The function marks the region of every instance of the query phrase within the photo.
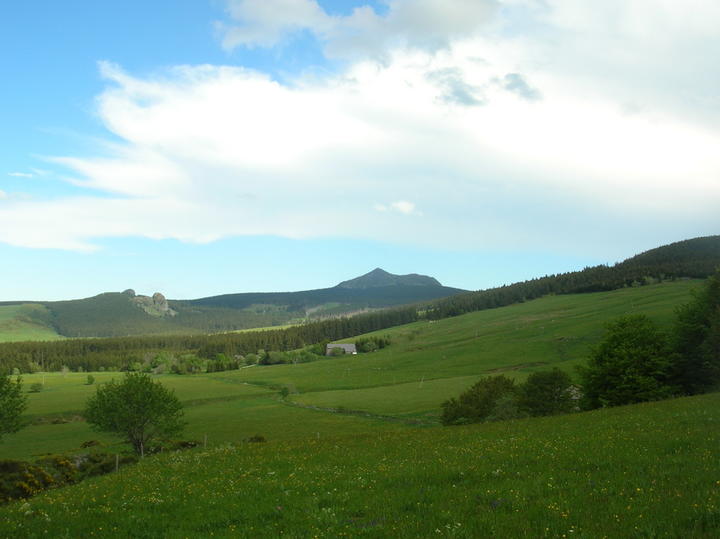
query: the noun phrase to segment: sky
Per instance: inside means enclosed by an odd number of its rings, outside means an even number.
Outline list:
[[[475,290],[621,260],[659,245],[720,232],[720,4],[715,0],[158,0],[153,1],[27,0],[3,5],[0,32],[0,300],[65,300],[129,288],[183,300],[232,292],[301,290],[327,287],[380,267],[393,273],[432,274],[445,285]]]

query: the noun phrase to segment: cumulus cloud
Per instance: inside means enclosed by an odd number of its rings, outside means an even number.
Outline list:
[[[416,209],[416,205],[412,202],[404,200],[399,200],[388,205],[382,204],[375,204],[374,207],[376,211],[383,212],[393,211],[401,214],[408,215],[421,215],[421,213]]]
[[[11,172],[7,174],[12,177],[25,178],[34,178],[33,174],[20,172]]]
[[[227,236],[274,235],[296,238],[329,236],[468,248],[542,245],[575,250],[619,236],[608,229],[684,230],[710,234],[720,224],[716,209],[720,198],[720,129],[694,106],[718,92],[709,75],[716,38],[693,13],[688,31],[704,34],[708,45],[694,61],[706,70],[685,73],[695,81],[691,94],[677,94],[661,85],[649,92],[648,72],[654,81],[670,80],[677,70],[645,43],[683,42],[682,26],[669,18],[684,16],[667,3],[668,17],[659,31],[630,16],[640,4],[653,22],[658,17],[649,2],[612,2],[627,27],[618,28],[621,51],[604,38],[606,17],[590,18],[587,13],[605,13],[605,3],[508,0],[522,14],[524,34],[508,36],[507,9],[494,15],[495,32],[478,31],[493,11],[488,2],[393,1],[384,16],[362,8],[345,17],[328,16],[314,1],[286,1],[284,10],[263,8],[264,2],[234,2],[235,19],[248,26],[234,46],[275,44],[294,28],[317,28],[328,48],[342,49],[342,40],[355,36],[369,46],[363,32],[333,34],[341,26],[379,28],[384,60],[378,63],[372,51],[323,78],[297,78],[284,85],[257,71],[229,66],[179,66],[141,78],[107,62],[100,66],[108,87],[97,99],[97,114],[115,140],[103,155],[71,155],[52,158],[83,196],[5,200],[0,211],[0,241],[21,246],[93,250],[101,238],[138,236],[206,243]],[[430,24],[435,13],[437,40],[422,42],[418,28]],[[473,22],[453,30],[452,17],[464,20],[473,6],[483,6]],[[636,66],[631,72],[602,65],[628,57]],[[585,62],[596,63],[599,72],[585,71],[575,45],[586,49]],[[634,115],[622,110],[625,103],[641,103]],[[720,25],[720,14],[709,4],[708,16]],[[268,19],[275,29],[263,34]],[[577,45],[583,31],[588,39]]]
[[[269,47],[282,42],[285,38],[301,31],[309,31],[324,45],[326,54],[333,57],[384,56],[389,48],[404,46],[434,51],[449,46],[452,40],[472,35],[477,29],[487,23],[499,6],[498,0],[387,0],[387,14],[379,15],[368,5],[356,7],[350,15],[342,16],[328,15],[315,0],[228,0],[228,14],[233,22],[217,24],[223,36],[223,46],[230,50],[239,46],[252,47]]]

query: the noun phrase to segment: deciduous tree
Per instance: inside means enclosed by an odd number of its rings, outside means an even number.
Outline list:
[[[604,406],[614,406],[661,399],[671,396],[677,390],[671,384],[671,374],[673,359],[666,337],[646,315],[632,315],[619,318],[608,325],[604,338],[591,355],[586,366],[580,370],[584,395],[583,400],[586,408],[596,408]]]
[[[142,454],[152,440],[171,437],[180,434],[184,428],[183,413],[183,406],[172,390],[168,389],[159,382],[152,380],[151,376],[144,373],[127,373],[121,383],[113,380],[98,387],[95,394],[87,400],[84,415],[89,424],[97,430],[115,433],[124,437],[138,454]]]
[[[21,416],[25,410],[27,405],[27,398],[22,392],[22,385],[21,380],[18,376],[14,381],[8,376],[0,375],[0,440],[4,434],[17,432],[22,427]]]
[[[513,380],[504,376],[487,377],[483,378],[468,389],[457,398],[450,399],[442,404],[441,422],[446,425],[474,423],[488,420],[495,410],[497,404],[502,397],[513,396],[516,388]],[[508,418],[503,415],[503,419]]]
[[[674,343],[678,356],[673,369],[674,380],[687,395],[708,391],[720,385],[720,269],[715,275],[708,279],[703,288],[697,293],[692,301],[678,309],[674,334]]]
[[[570,390],[572,383],[570,376],[564,371],[555,368],[549,371],[541,371],[530,374],[526,382],[519,387],[518,394],[518,402],[521,409],[533,416],[541,416],[565,413],[572,411],[574,404]]]

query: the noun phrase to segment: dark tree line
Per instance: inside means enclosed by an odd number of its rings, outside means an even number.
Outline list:
[[[720,264],[720,236],[711,236],[676,243],[646,252],[612,266],[601,265],[574,272],[547,276],[497,288],[457,295],[435,301],[428,306],[426,316],[430,319],[441,319],[476,311],[505,306],[538,298],[551,294],[570,294],[609,291],[632,286],[640,286],[666,280],[673,280],[681,278],[705,278],[710,276]]]
[[[253,354],[260,350],[287,351],[326,341],[333,341],[412,322],[418,320],[417,307],[406,307],[363,314],[355,316],[325,320],[277,330],[201,335],[138,336],[90,339],[70,339],[61,341],[5,343],[0,344],[0,372],[8,372],[17,367],[21,372],[56,371],[66,366],[73,370],[95,371],[109,369],[126,370],[136,363],[142,363],[150,356],[165,352],[179,353],[193,353],[201,358],[214,360],[223,356],[232,358],[239,355]]]
[[[333,341],[416,321],[422,317],[433,320],[456,316],[471,312],[510,305],[552,294],[599,292],[681,278],[704,278],[710,276],[720,264],[720,235],[675,243],[643,253],[613,266],[602,265],[575,272],[549,276],[487,290],[461,294],[430,302],[357,315],[312,322],[289,328],[270,331],[251,331],[243,333],[158,335],[89,339],[75,339],[53,342],[0,343],[0,372],[8,372],[15,367],[25,372],[58,370],[64,365],[75,370],[126,369],[132,364],[146,361],[148,356],[164,352],[191,353],[205,359],[213,359],[221,355],[231,358],[241,355],[253,354],[260,350],[284,352],[327,341]],[[702,346],[718,346],[711,343]]]

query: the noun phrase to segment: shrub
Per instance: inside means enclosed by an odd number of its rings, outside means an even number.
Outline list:
[[[666,337],[662,334],[651,320],[646,315],[632,315],[619,318],[608,325],[604,339],[591,355],[586,366],[580,369],[583,391],[583,403],[586,408],[593,408],[621,405],[667,398],[677,391],[670,384],[672,358]]]
[[[37,460],[35,464],[47,472],[53,479],[54,485],[61,485],[74,482],[78,476],[78,469],[65,455],[48,455]]]
[[[575,404],[570,390],[572,383],[570,376],[564,371],[554,368],[553,370],[536,372],[531,374],[523,385],[518,388],[519,405],[522,410],[533,416],[543,416],[571,412]]]
[[[445,425],[463,424],[480,422],[488,420],[493,413],[500,398],[514,395],[516,390],[514,380],[508,378],[503,375],[483,378],[460,395],[457,399],[453,398],[443,403],[442,408],[441,422]]]
[[[38,382],[31,384],[28,391],[33,393],[40,392],[43,388],[43,384]]]
[[[502,421],[527,417],[528,414],[523,410],[519,404],[518,396],[512,393],[508,393],[498,398],[491,412],[486,419],[488,421]]]
[[[54,484],[53,477],[41,468],[24,461],[6,460],[0,460],[0,503],[18,499],[28,498],[48,488]]]
[[[116,461],[119,466],[136,463],[139,458],[133,454],[125,454],[119,455],[107,453],[89,453],[80,455],[74,457],[74,464],[78,471],[78,481],[86,478],[113,472],[116,466]]]
[[[385,336],[381,337],[377,336],[362,338],[356,340],[355,342],[358,353],[364,353],[373,352],[386,347],[390,345],[391,342],[389,337]]]

